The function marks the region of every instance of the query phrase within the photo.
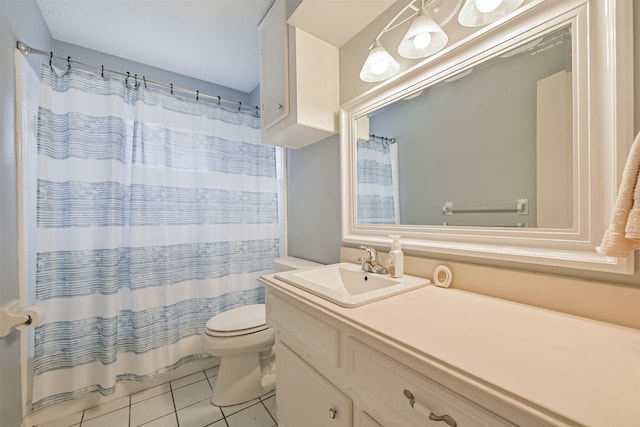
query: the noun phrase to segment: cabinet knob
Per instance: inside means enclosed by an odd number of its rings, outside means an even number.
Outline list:
[[[335,419],[337,415],[337,410],[330,408],[329,411],[329,416],[331,419]]]

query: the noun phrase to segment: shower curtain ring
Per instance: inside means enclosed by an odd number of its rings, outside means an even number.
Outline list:
[[[238,112],[241,112],[242,104],[241,100],[239,103],[238,110]]]
[[[197,90],[196,93],[196,101],[199,101],[199,90]]]
[[[125,85],[128,86],[128,81],[130,76],[130,72],[126,71],[128,72],[126,72],[127,76],[125,79]]]
[[[170,83],[170,92],[172,96],[174,93],[173,87],[173,83]]]
[[[69,55],[67,58],[67,62],[68,68],[67,66],[67,71],[70,71],[71,69],[71,58]]]
[[[138,81],[137,72],[134,76],[135,82],[135,88],[138,88]]]
[[[53,71],[52,63],[53,55],[53,51],[50,51],[49,64],[49,68],[50,66],[51,71]]]
[[[220,106],[221,104],[221,98],[220,96],[216,97],[218,98],[217,105]]]
[[[101,65],[101,77],[104,78],[104,65]]]
[[[143,75],[144,88],[147,89],[147,86],[146,77]]]

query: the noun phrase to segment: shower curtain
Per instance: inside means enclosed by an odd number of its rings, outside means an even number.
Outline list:
[[[397,173],[398,156],[397,151],[397,143],[392,144],[383,138],[373,137],[367,141],[357,142],[357,190],[358,198],[357,215],[359,224],[400,224],[399,205],[399,187]]]
[[[35,296],[38,306],[46,310],[46,321],[35,329],[33,410],[96,391],[103,394],[113,393],[117,382],[125,380],[147,380],[189,361],[209,357],[202,350],[198,338],[210,316],[234,307],[264,301],[264,292],[256,277],[272,270],[272,260],[280,255],[279,188],[280,149],[259,144],[260,118],[144,85],[140,80],[104,77],[75,69],[61,76],[47,65],[42,66],[38,123],[37,244]]]

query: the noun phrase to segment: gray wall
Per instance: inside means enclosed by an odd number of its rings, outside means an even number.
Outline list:
[[[335,260],[339,259],[338,249],[341,245],[340,237],[328,229],[331,224],[340,224],[340,190],[339,183],[329,184],[340,173],[338,136],[335,136],[302,149],[290,156],[287,181],[290,187],[289,196],[289,203],[310,203],[321,208],[321,214],[317,215],[313,212],[289,209],[288,227],[289,255],[316,260],[328,258],[326,253],[334,248],[336,252],[330,259]],[[372,30],[368,27],[343,46],[340,50],[340,88],[341,102],[345,102],[374,86],[358,80],[357,72],[365,59],[367,46],[374,37],[376,30]],[[499,267],[511,268],[605,282],[637,286],[640,282],[640,251],[635,256],[636,270],[634,275],[625,275],[593,272],[509,262],[499,262],[488,259],[482,259],[447,256],[432,256],[444,260],[452,260]],[[634,72],[635,126],[636,134],[640,129],[640,47],[640,0],[634,0],[634,58],[635,68]],[[324,178],[318,180],[317,176],[300,167],[293,168],[292,163],[299,161],[313,163],[314,169],[323,171]],[[379,20],[373,21],[377,28],[382,28],[394,13],[393,5]],[[307,224],[323,221],[327,224],[327,230],[314,224],[310,229]],[[304,239],[297,238],[303,234]]]
[[[14,53],[18,39],[43,49],[50,50],[52,43],[51,37],[34,0],[0,0],[0,118],[1,122],[0,181],[0,306],[19,297],[18,270],[16,168],[15,135],[15,92]],[[4,338],[0,338],[0,424],[4,427],[18,427],[22,421],[19,347],[20,335],[15,331]]]
[[[339,139],[337,135],[298,150],[287,149],[287,206],[288,228],[288,251],[289,255],[327,264],[339,261],[341,243],[340,202]]]

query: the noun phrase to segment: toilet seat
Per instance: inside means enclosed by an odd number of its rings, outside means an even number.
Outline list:
[[[212,317],[207,321],[205,331],[206,335],[217,337],[232,337],[246,335],[262,331],[268,328],[266,325],[265,308],[265,304],[252,304],[233,309],[219,314]]]

